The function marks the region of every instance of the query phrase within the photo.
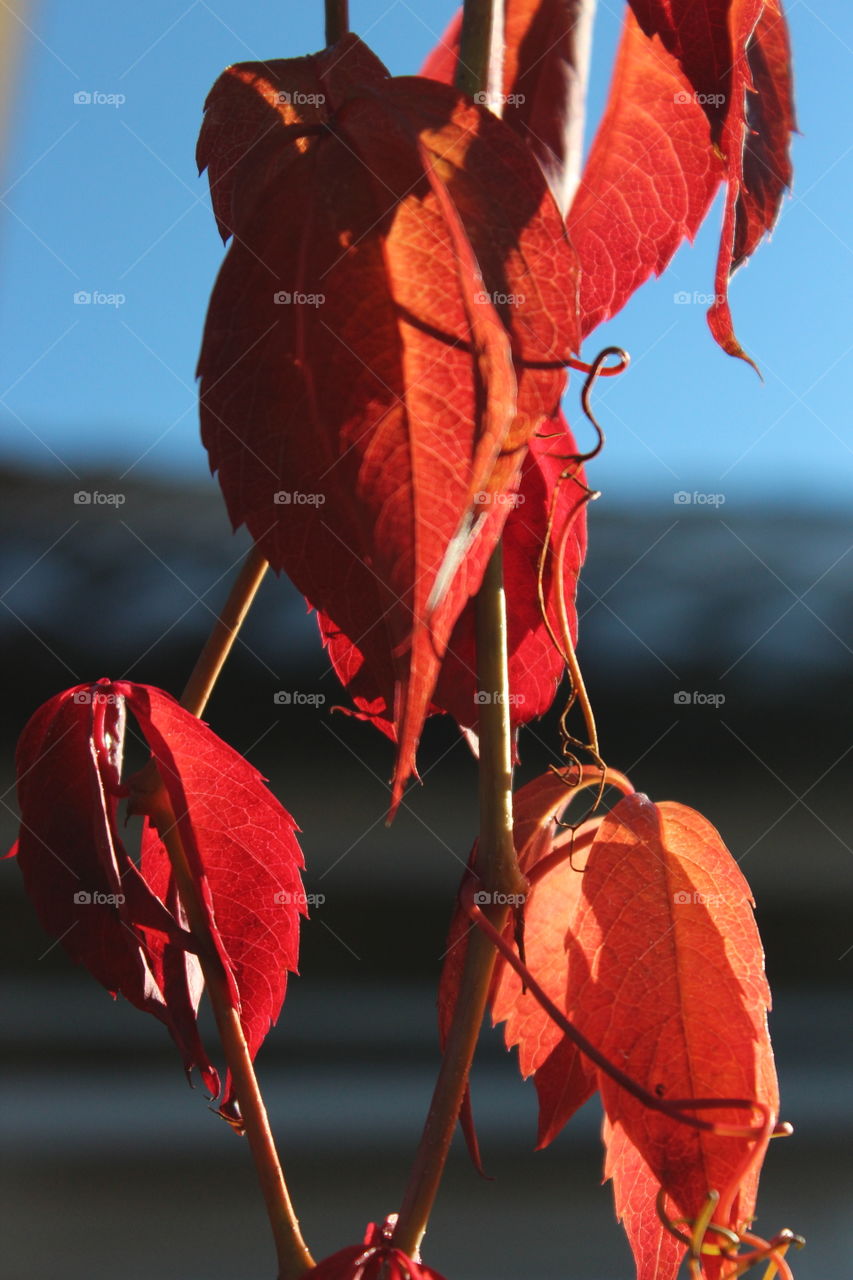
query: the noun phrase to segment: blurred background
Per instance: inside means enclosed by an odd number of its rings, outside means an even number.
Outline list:
[[[850,246],[851,146],[839,110],[853,71],[853,22],[843,2],[790,3],[801,134],[795,143],[796,184],[772,241],[732,286],[735,327],[766,381],[715,349],[704,322],[720,216],[594,340],[628,347],[633,368],[597,391],[608,446],[590,474],[602,497],[590,510],[590,553],[580,591],[581,655],[607,760],[654,797],[699,807],[720,829],[754,889],[776,1003],[772,1024],[791,1140],[772,1144],[756,1224],[766,1235],[787,1224],[810,1240],[794,1267],[801,1280],[850,1275],[851,1116],[851,620]],[[233,535],[198,438],[193,374],[207,297],[223,252],[192,156],[206,90],[229,61],[312,52],[323,44],[321,4],[248,5],[242,0],[150,0],[145,6],[17,1],[0,6],[4,108],[0,189],[0,654],[2,712],[0,836],[14,840],[13,743],[30,713],[53,692],[83,680],[126,676],[179,692],[248,544],[244,532]],[[422,777],[391,830],[385,828],[391,750],[375,733],[332,709],[343,698],[324,660],[314,621],[287,582],[267,580],[209,709],[208,722],[262,771],[303,828],[308,892],[323,896],[304,932],[301,972],[257,1064],[306,1233],[318,1255],[359,1239],[366,1223],[396,1209],[438,1064],[433,1000],[453,896],[476,826],[475,764],[449,724],[431,721],[423,738]],[[81,1280],[121,1273],[124,1280],[241,1280],[273,1274],[273,1253],[246,1149],[187,1087],[165,1030],[97,988],[37,926],[13,862],[1,868],[3,1275],[11,1280]],[[628,1280],[634,1272],[601,1177],[599,1116],[588,1106],[548,1152],[534,1154],[535,1101],[495,1032],[485,1031],[473,1091],[489,1183],[455,1150],[429,1235],[427,1260],[456,1280]],[[351,0],[353,26],[397,74],[415,71],[454,9],[449,0]],[[589,116],[600,112],[623,6],[600,5]],[[556,725],[546,718],[523,735],[521,783],[556,759]],[[576,384],[564,407],[577,425]]]

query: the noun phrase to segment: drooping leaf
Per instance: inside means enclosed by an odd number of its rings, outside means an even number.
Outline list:
[[[492,1023],[505,1022],[504,1034],[508,1049],[517,1045],[521,1075],[533,1078],[539,1100],[538,1147],[546,1147],[597,1088],[595,1069],[522,984],[520,977],[504,962],[499,960],[491,1003]],[[530,887],[524,909],[524,937],[525,963],[545,992],[559,1007],[564,1007],[568,964],[567,937],[572,933],[582,901],[583,870],[568,853]],[[521,871],[528,877],[553,851],[557,822],[578,792],[573,768],[551,771],[526,784],[514,797],[514,833]]]
[[[195,938],[187,928],[165,847],[151,827],[145,831],[139,865],[128,854],[117,831],[117,805],[128,788],[120,781],[128,710],[132,712],[159,768],[194,879],[207,910],[211,932],[228,975],[252,1055],[281,1008],[287,969],[296,970],[299,916],[305,905],[299,872],[302,862],[293,821],[266,789],[253,767],[163,692],[148,686],[106,680],[70,689],[54,697],[34,714],[20,738],[17,761],[21,830],[16,850],[25,885],[43,926],[109,990],[164,1021],[180,1049],[187,1073],[197,1066],[212,1096],[219,1095],[219,1078],[197,1033],[196,1014],[202,986]]]
[[[612,1124],[605,1114],[603,1125],[603,1138],[606,1150],[605,1179],[612,1179],[616,1214],[626,1233],[637,1267],[636,1280],[676,1280],[685,1251],[685,1245],[677,1240],[665,1227],[655,1209],[660,1184],[620,1124]]]
[[[546,174],[560,208],[565,212],[580,160],[583,117],[583,80],[578,81],[578,51],[584,58],[586,38],[583,5],[577,0],[505,0],[503,90],[501,109],[504,120],[525,140]],[[422,68],[423,75],[449,84],[453,83],[458,60],[461,29],[461,9],[455,15]]]
[[[715,339],[728,353],[749,360],[735,337],[728,299],[728,280],[775,224],[783,194],[791,185],[790,138],[795,127],[788,31],[780,0],[767,0],[761,7],[746,0],[733,0],[729,21],[732,31],[731,105],[723,133],[723,151],[727,161],[728,183],[722,233],[715,280],[715,300],[708,314],[708,322]]]
[[[499,958],[489,996],[493,1025],[504,1021],[507,1048],[518,1046],[521,1075],[533,1076],[540,1102],[538,1146],[545,1146],[595,1089],[595,1074],[590,1066],[522,984],[515,972]],[[526,962],[536,978],[559,1006],[564,1000],[567,961],[565,937],[574,917],[582,876],[567,857],[529,890],[523,909]],[[514,795],[514,841],[522,874],[530,877],[542,861],[552,853],[556,823],[578,792],[575,768],[547,772],[524,786]],[[458,997],[469,937],[475,927],[459,903],[452,918],[438,992],[439,1029],[442,1046],[446,1041]],[[462,1122],[472,1151],[476,1147],[469,1115]],[[513,913],[504,930],[507,941],[513,940],[517,916]],[[598,782],[598,771],[588,770],[582,780],[584,786]],[[620,775],[609,775],[618,786],[630,789],[630,783]],[[476,844],[468,864],[474,866]]]
[[[369,1224],[363,1244],[347,1247],[320,1262],[306,1273],[305,1280],[384,1280],[445,1280],[436,1271],[417,1262],[390,1243],[394,1216],[382,1229],[376,1224]]]
[[[684,239],[692,240],[707,213],[722,176],[722,162],[712,148],[708,121],[675,57],[657,39],[644,35],[631,11],[627,10],[607,103],[568,216],[569,234],[581,260],[581,315],[585,334],[616,313],[651,274],[661,274]]]
[[[709,323],[716,340],[732,355],[745,355],[735,339],[727,299],[728,278],[774,225],[784,190],[791,185],[790,137],[794,128],[789,40],[780,0],[634,0],[628,8],[605,111],[568,213],[568,228],[581,262],[581,315],[584,334],[617,312],[651,273],[660,274],[685,238],[692,241],[722,180],[727,183],[727,198]],[[573,99],[577,6],[568,0],[508,0],[506,22],[507,50],[504,75],[504,120],[527,140],[545,171],[572,192],[577,154],[582,105]],[[460,20],[457,14],[425,64],[424,73],[446,82],[452,81],[459,49]]]
[[[196,1066],[212,1096],[219,1094],[219,1078],[198,1036],[195,1015],[198,999],[197,965],[192,937],[141,875],[127,853],[118,834],[116,815],[125,730],[125,703],[109,685],[79,686],[56,695],[35,712],[20,736],[16,760],[21,827],[15,848],[25,887],[44,930],[60,941],[72,960],[84,966],[114,996],[119,993],[138,1008],[154,1015],[168,1027],[181,1053],[187,1074]],[[184,971],[184,979],[167,987],[163,969]]]
[[[543,620],[538,595],[538,563],[550,524],[549,549],[543,568],[543,593],[551,629],[560,637],[557,563],[562,567],[562,590],[572,642],[577,640],[576,595],[578,576],[586,551],[586,491],[582,469],[571,461],[578,455],[577,445],[561,413],[532,437],[517,493],[503,496],[509,509],[503,534],[504,581],[507,603],[510,721],[514,729],[544,714],[553,702],[564,671],[564,659]],[[356,704],[356,714],[371,721],[393,738],[393,709],[385,703],[375,672],[383,665],[383,635],[364,607],[362,636],[354,642],[322,614],[318,619],[332,665]],[[456,623],[446,650],[429,711],[450,714],[463,729],[477,735],[479,716],[477,680],[475,603],[470,601]],[[348,587],[362,603],[370,599],[366,571],[352,570]]]
[[[692,88],[692,97],[708,117],[712,143],[723,159],[727,191],[715,281],[715,300],[708,314],[709,325],[716,340],[728,353],[749,360],[734,335],[727,294],[730,275],[774,225],[783,191],[790,183],[789,141],[794,126],[791,93],[790,54],[786,23],[779,0],[629,0],[644,34],[659,37],[666,49],[677,60]]]
[[[631,795],[620,801],[603,821],[593,841],[582,880],[582,900],[569,941],[565,1012],[578,1028],[603,1054],[649,1092],[663,1099],[709,1098],[759,1100],[778,1113],[778,1094],[767,1027],[769,996],[748,885],[713,827],[697,813],[673,802],[655,805],[642,795]],[[640,1102],[599,1070],[599,1089],[614,1134],[621,1128],[679,1212],[691,1220],[700,1213],[712,1188],[724,1196],[716,1220],[738,1231],[753,1215],[758,1172],[738,1178],[746,1151],[753,1149],[747,1140],[688,1127]],[[608,1164],[623,1209],[630,1200],[632,1220],[637,1218],[635,1161],[625,1171],[612,1159]],[[702,1119],[743,1128],[756,1125],[756,1117],[747,1107],[698,1112]],[[650,1221],[654,1211],[653,1197],[645,1210]]]
[[[560,365],[578,340],[575,261],[541,172],[510,128],[448,87],[417,78],[392,79],[354,36],[313,58],[232,67],[213,86],[198,154],[211,170],[217,215],[235,235],[213,293],[199,368],[203,435],[235,525],[245,522],[275,569],[284,569],[311,603],[356,644],[370,627],[381,655],[372,672],[393,719],[398,745],[393,804],[399,802],[452,626],[477,587],[508,510],[495,502],[483,516],[476,495],[509,493],[516,487],[527,441],[545,417],[555,412],[565,380]],[[232,177],[223,178],[236,153],[242,155]],[[311,111],[300,114],[304,97],[312,99]]]
[[[272,795],[258,771],[167,694],[148,686],[116,685],[140,726],[165,787],[190,868],[208,906],[210,928],[233,987],[244,1035],[253,1058],[280,1012],[285,995],[288,971],[297,971],[300,915],[307,914],[300,872],[303,862],[293,819]],[[164,865],[159,833],[149,827],[140,870]],[[232,1101],[227,1085],[225,1107]]]

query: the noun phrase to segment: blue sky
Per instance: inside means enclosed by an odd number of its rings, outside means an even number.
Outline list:
[[[94,464],[198,480],[209,474],[198,438],[194,370],[208,295],[223,253],[210,211],[205,181],[195,174],[194,148],[206,90],[228,62],[302,54],[322,45],[322,2],[250,4],[245,0],[158,0],[130,7],[99,0],[44,0],[31,8],[16,96],[0,214],[0,463],[27,464],[65,475]],[[732,298],[738,336],[762,368],[766,382],[715,349],[700,304],[675,300],[711,292],[720,206],[692,249],[682,250],[664,279],[646,286],[619,317],[596,333],[585,355],[612,341],[629,348],[634,362],[630,374],[602,388],[598,401],[609,444],[590,479],[608,497],[672,505],[674,490],[723,493],[729,505],[764,501],[833,507],[848,501],[853,470],[850,418],[853,178],[848,120],[853,68],[853,18],[845,0],[813,4],[795,0],[787,6],[793,34],[801,135],[795,142],[796,184],[772,240],[734,280]],[[451,0],[351,0],[351,23],[396,74],[414,72],[454,8]],[[611,0],[598,6],[589,125],[600,111],[624,5]],[[118,303],[74,304],[78,291],[113,296]],[[79,93],[124,99],[75,103]],[[565,410],[576,424],[580,415],[571,392]]]

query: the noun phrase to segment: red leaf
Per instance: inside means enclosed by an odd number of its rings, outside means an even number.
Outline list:
[[[784,191],[790,186],[792,171],[789,155],[790,138],[794,125],[788,30],[779,0],[732,0],[729,19],[732,35],[731,103],[723,133],[722,148],[727,159],[728,187],[715,281],[716,299],[707,316],[714,339],[729,353],[752,362],[735,338],[727,293],[729,279],[775,224]]]
[[[678,60],[695,92],[697,102],[702,106],[711,123],[713,140],[719,144],[731,99],[726,91],[732,69],[731,48],[729,34],[729,10],[742,0],[629,0],[630,6],[646,36],[659,36],[665,48]],[[764,0],[745,0],[757,12]]]
[[[595,1089],[595,1072],[528,992],[524,992],[517,974],[499,958],[496,966],[490,998],[493,1025],[506,1020],[505,1037],[508,1049],[517,1045],[522,1076],[533,1075],[540,1102],[538,1146],[546,1146]],[[577,904],[581,875],[572,869],[567,859],[532,888],[524,905],[524,935],[527,964],[555,1003],[563,1004],[567,960],[565,938]],[[528,877],[552,850],[556,821],[579,791],[571,783],[575,769],[544,773],[514,795],[514,841],[522,874]],[[451,923],[438,995],[440,1042],[445,1045],[458,995],[467,949],[467,938],[474,927],[462,906],[457,904]],[[504,936],[511,941],[516,921],[510,918]],[[598,781],[598,772],[593,770],[583,779],[585,785]],[[630,786],[624,778],[614,774],[617,785]],[[466,1135],[471,1146],[473,1130],[466,1124]],[[468,863],[473,866],[476,846]]]
[[[606,1149],[605,1178],[612,1178],[616,1213],[624,1228],[637,1265],[636,1280],[676,1280],[686,1248],[664,1226],[656,1210],[659,1182],[619,1123],[613,1125],[605,1114],[603,1129],[603,1137]]]
[[[710,122],[711,140],[724,162],[727,193],[715,281],[715,300],[707,316],[716,341],[729,353],[751,362],[735,338],[727,296],[728,281],[733,271],[774,225],[784,189],[790,184],[789,140],[794,126],[787,28],[779,0],[631,0],[631,6],[646,36],[658,36],[685,73],[691,87],[693,102],[701,107]]]
[[[733,271],[754,251],[765,231],[773,226],[778,215],[782,194],[791,185],[792,169],[789,152],[790,137],[796,127],[792,94],[790,42],[780,0],[766,0],[762,14],[747,46],[747,57],[754,87],[746,96],[746,118],[747,128],[743,170],[743,186],[736,209],[735,232],[732,265]]]
[[[539,1100],[538,1148],[546,1147],[596,1089],[595,1070],[529,992],[523,989],[520,977],[503,960],[498,962],[491,1006],[493,1024],[504,1021],[507,1048],[518,1046],[520,1072],[525,1078],[533,1076]],[[567,855],[531,887],[524,908],[525,963],[550,998],[561,1008],[565,1001],[567,962],[567,937],[573,930],[582,899],[583,874]],[[514,799],[514,833],[521,871],[527,877],[552,850],[557,822],[578,791],[570,785],[574,769],[543,774],[519,790]]]
[[[300,872],[303,862],[292,818],[268,790],[259,772],[166,693],[147,686],[119,684],[150,748],[169,797],[188,862],[208,907],[210,927],[233,988],[245,1038],[253,1058],[281,1011],[288,973],[297,971],[300,915],[307,914]],[[140,868],[145,876],[150,862],[162,867],[162,849],[151,827]],[[232,1101],[227,1083],[225,1105]]]
[[[195,1016],[201,989],[195,939],[185,928],[166,852],[152,829],[145,832],[140,866],[131,859],[118,836],[116,818],[125,732],[126,707],[133,711],[168,788],[187,856],[209,911],[211,926],[236,994],[246,1037],[253,1055],[281,1007],[287,969],[296,969],[299,913],[305,909],[299,871],[302,862],[292,820],[265,788],[259,774],[247,762],[163,692],[140,684],[101,682],[64,691],[39,708],[22,733],[17,753],[18,793],[22,819],[17,851],[25,886],[44,928],[59,938],[73,960],[84,965],[112,994],[118,993],[167,1024],[182,1054],[187,1072],[197,1065],[212,1096],[219,1095],[219,1079],[199,1039]]]
[[[502,117],[525,140],[546,174],[559,206],[565,211],[575,171],[579,164],[584,103],[575,90],[578,22],[583,17],[584,7],[578,0],[507,0],[505,7]],[[461,28],[461,9],[452,19],[435,49],[431,52],[422,69],[422,75],[450,84],[454,81],[458,58]]]
[[[391,1232],[396,1215],[382,1228],[375,1224],[369,1224],[363,1245],[350,1246],[323,1260],[305,1274],[304,1280],[400,1280],[445,1280],[437,1272],[414,1260],[390,1244]]]
[[[553,703],[565,668],[563,654],[556,648],[542,615],[538,594],[538,565],[551,517],[549,553],[545,561],[542,584],[548,619],[554,633],[560,637],[557,561],[562,560],[562,590],[573,645],[577,640],[576,591],[587,545],[586,503],[589,497],[582,469],[568,461],[578,453],[576,442],[562,413],[542,426],[531,441],[519,485],[503,532],[504,586],[506,597],[510,718],[513,729],[543,715]],[[476,607],[472,601],[458,620],[450,641],[434,694],[435,708],[453,716],[462,728],[478,733],[476,633]]]
[[[514,728],[542,715],[552,704],[565,668],[562,654],[554,645],[541,614],[538,596],[538,562],[552,512],[551,551],[544,565],[543,589],[550,625],[559,637],[556,557],[561,554],[563,593],[573,643],[577,638],[576,592],[578,576],[586,551],[586,491],[581,467],[574,474],[571,459],[578,454],[577,445],[561,413],[533,436],[525,459],[517,495],[508,495],[509,514],[503,532],[504,580],[507,602],[510,716]],[[365,605],[364,576],[353,572],[348,587],[363,605],[361,638],[354,642],[321,614],[318,619],[333,667],[355,702],[358,716],[368,719],[393,738],[392,710],[386,705],[377,673],[383,668],[383,637]],[[478,733],[475,603],[470,601],[451,634],[429,711],[451,714],[463,729]]]
[[[355,37],[308,60],[234,66],[213,86],[199,154],[213,169],[217,212],[236,233],[213,294],[200,362],[203,435],[235,525],[244,521],[274,567],[286,570],[302,593],[346,636],[358,641],[370,622],[383,655],[373,675],[392,714],[399,745],[393,805],[407,779],[442,657],[455,621],[478,585],[507,513],[497,505],[481,520],[474,495],[510,491],[517,483],[525,443],[545,416],[555,412],[565,379],[558,366],[577,343],[575,262],[539,169],[510,129],[448,87],[416,78],[393,80]],[[278,111],[278,96],[304,94],[309,65],[322,106],[293,123],[293,107]],[[240,151],[232,192],[220,176]],[[259,100],[267,132],[259,139]]]
[[[705,216],[722,176],[722,163],[711,147],[708,122],[675,58],[662,47],[659,40],[645,36],[629,9],[614,69],[608,101],[567,220],[569,232],[582,264],[581,315],[585,334],[616,313],[651,274],[661,274],[684,239],[693,239]]]
[[[633,795],[621,800],[603,821],[593,841],[582,881],[583,902],[577,912],[569,952],[565,1011],[576,1027],[605,1055],[647,1091],[665,1099],[736,1098],[761,1100],[776,1116],[778,1095],[766,1020],[769,997],[748,886],[714,828],[698,814],[672,802],[654,806],[645,796]],[[714,1220],[738,1230],[753,1216],[758,1171],[742,1178],[744,1155],[756,1148],[744,1139],[690,1128],[644,1105],[599,1071],[599,1088],[613,1130],[621,1129],[684,1217],[696,1218],[712,1188],[724,1196]],[[637,1213],[632,1179],[638,1178],[634,1159],[625,1171],[608,1162],[617,1187],[617,1202]],[[756,1124],[748,1109],[700,1111],[701,1119],[742,1127]]]

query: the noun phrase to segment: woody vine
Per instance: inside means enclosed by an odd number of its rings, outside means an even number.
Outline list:
[[[18,745],[19,867],[42,923],[103,985],[167,1025],[189,1074],[197,1071],[222,1117],[249,1143],[275,1242],[279,1280],[442,1280],[420,1257],[456,1124],[480,1164],[468,1081],[480,1027],[488,1010],[539,1094],[539,1146],[549,1143],[594,1092],[603,1102],[606,1169],[641,1279],[673,1280],[684,1265],[692,1279],[731,1280],[754,1268],[790,1280],[791,1230],[764,1238],[752,1232],[760,1168],[772,1138],[785,1135],[766,1020],[769,997],[749,890],[720,836],[704,817],[674,802],[653,803],[606,759],[578,661],[575,591],[584,556],[595,459],[605,440],[592,405],[597,378],[626,372],[625,352],[581,353],[586,340],[700,226],[719,187],[726,190],[710,332],[726,353],[751,362],[734,335],[727,280],[772,226],[791,176],[788,148],[793,121],[787,29],[779,0],[630,0],[609,102],[583,165],[580,146],[594,4],[587,0],[468,0],[418,76],[393,77],[349,27],[345,0],[326,0],[326,47],[318,54],[229,66],[210,91],[197,150],[227,252],[212,295],[199,361],[201,433],[234,526],[247,525],[255,543],[180,700],[152,686],[105,678],[58,693],[26,725]],[[480,826],[452,917],[438,1000],[442,1061],[411,1170],[396,1206],[381,1206],[364,1239],[317,1263],[303,1239],[253,1065],[297,966],[302,860],[294,823],[252,767],[200,719],[267,567],[288,575],[317,614],[322,642],[357,715],[385,735],[394,754],[390,818],[414,773],[424,719],[450,714],[479,756]],[[518,732],[561,697],[560,766],[513,791]],[[582,379],[578,401],[597,443],[581,451],[561,409],[569,369]],[[219,1050],[204,1044],[196,1019],[203,990],[215,1012]],[[128,734],[147,744],[149,764],[128,777],[122,763]],[[142,820],[139,856],[122,843],[122,818]]]

